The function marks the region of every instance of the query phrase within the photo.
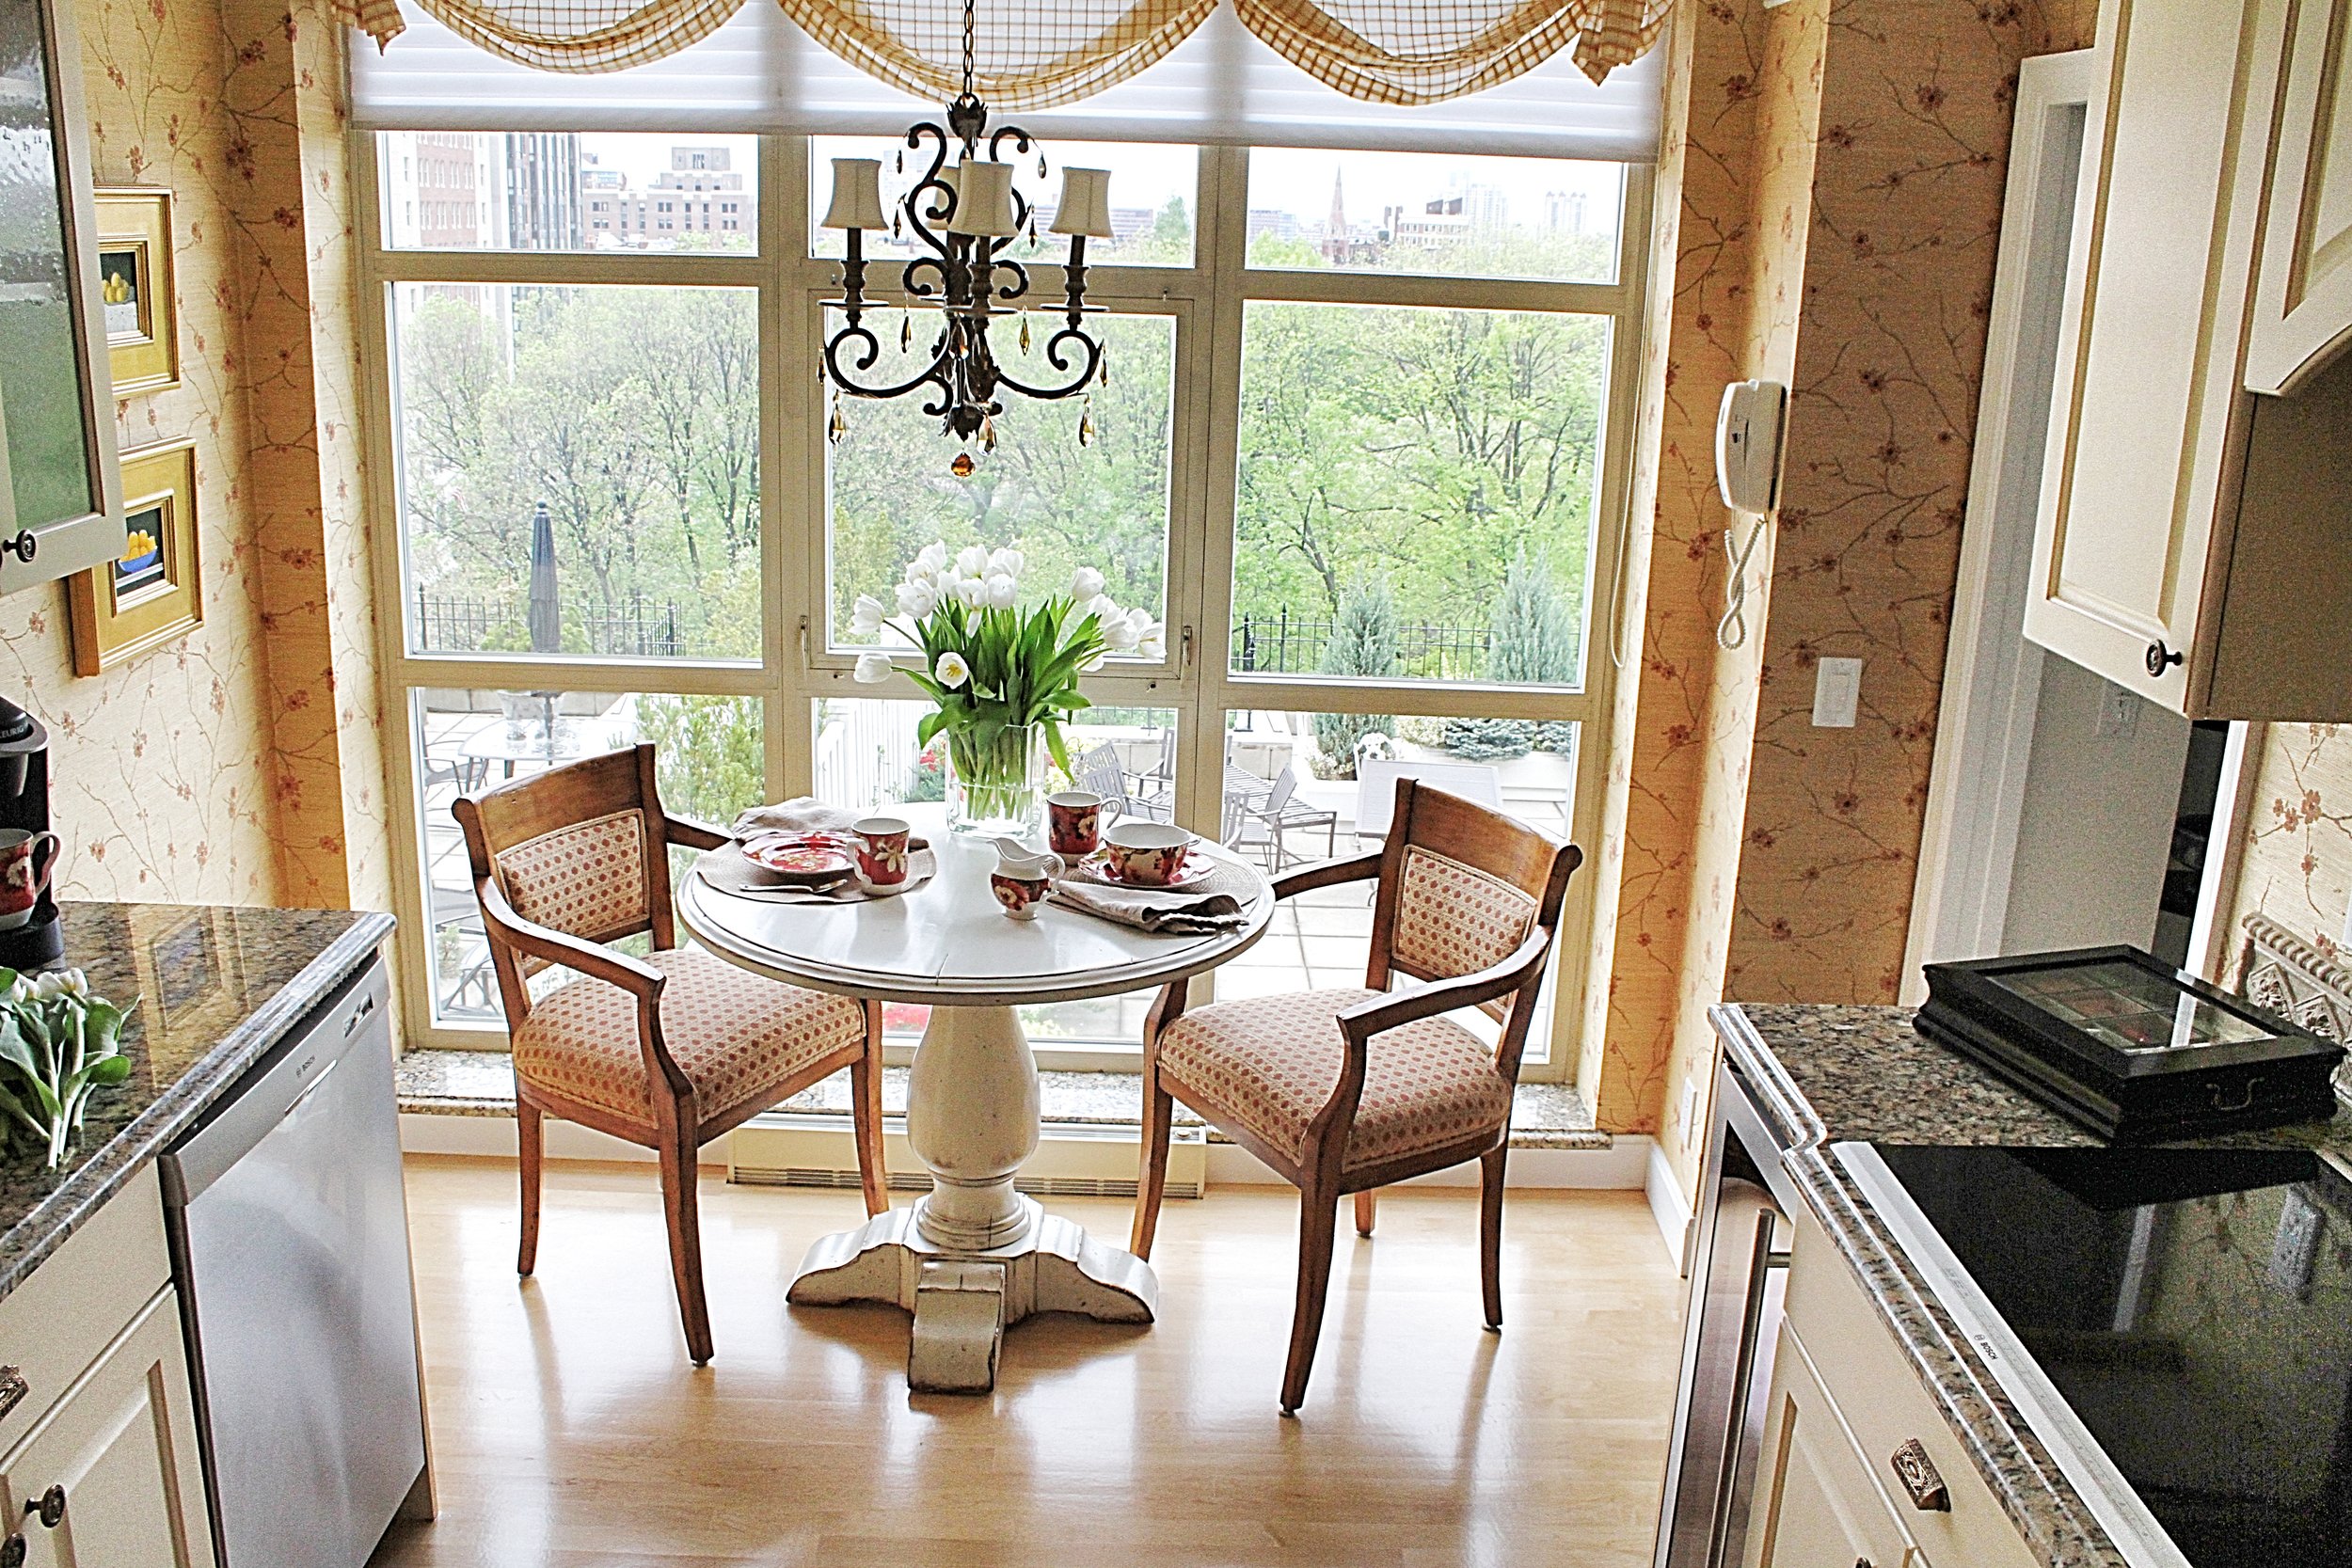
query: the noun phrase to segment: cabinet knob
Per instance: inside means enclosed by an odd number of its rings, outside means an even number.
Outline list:
[[[2147,647],[2144,663],[2151,677],[2161,677],[2169,667],[2180,665],[2185,661],[2185,656],[2181,651],[2168,649],[2166,643],[2160,639],[2152,641]]]
[[[37,1499],[26,1502],[24,1513],[27,1517],[37,1516],[43,1528],[55,1528],[64,1520],[67,1507],[67,1494],[62,1484],[53,1484]]]
[[[1890,1462],[1915,1510],[1926,1512],[1949,1512],[1950,1505],[1947,1488],[1932,1461],[1917,1438],[1907,1441],[1895,1451]]]
[[[25,1538],[20,1533],[11,1533],[0,1546],[0,1568],[22,1568],[26,1560],[28,1549]]]
[[[0,539],[0,554],[10,553],[17,555],[24,563],[32,564],[37,553],[39,541],[34,532],[28,529],[22,529],[13,538]]]

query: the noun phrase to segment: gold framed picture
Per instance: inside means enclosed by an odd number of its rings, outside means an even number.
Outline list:
[[[167,188],[100,188],[94,192],[102,318],[108,348],[114,394],[119,397],[167,389],[180,385],[173,255],[172,196]]]
[[[194,439],[125,451],[120,457],[125,517],[121,554],[115,560],[68,579],[74,666],[78,674],[94,675],[183,635],[202,623]]]

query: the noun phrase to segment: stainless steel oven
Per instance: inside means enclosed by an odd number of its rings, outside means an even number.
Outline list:
[[[1714,1114],[1698,1192],[1695,1235],[1690,1251],[1685,1338],[1654,1568],[1736,1568],[1742,1557],[1786,1284],[1788,1237],[1787,1219],[1797,1196],[1781,1161],[1788,1147],[1751,1094],[1743,1073],[1727,1057],[1718,1066]]]

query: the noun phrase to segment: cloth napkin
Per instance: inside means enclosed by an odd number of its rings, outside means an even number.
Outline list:
[[[854,822],[872,813],[829,805],[812,797],[802,797],[788,800],[748,808],[734,820],[730,834],[739,842],[764,832],[848,833]],[[918,834],[910,837],[910,849],[928,848],[928,840]]]
[[[1219,859],[1208,878],[1176,890],[1144,888],[1108,881],[1090,866],[1077,865],[1054,884],[1053,900],[1095,916],[1151,933],[1202,935],[1236,929],[1247,924],[1246,911],[1257,895],[1259,880],[1247,867]]]
[[[703,853],[696,863],[693,873],[713,888],[729,895],[759,902],[787,904],[859,902],[877,896],[862,890],[852,874],[826,889],[778,884],[741,855],[739,844],[732,842]],[[879,897],[904,896],[937,873],[936,858],[929,848],[910,853],[908,881],[903,892]]]

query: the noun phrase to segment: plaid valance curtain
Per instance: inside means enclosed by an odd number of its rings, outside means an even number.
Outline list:
[[[1656,40],[1673,0],[1231,0],[1236,16],[1252,34],[1313,78],[1354,99],[1408,106],[1438,102],[1507,82],[1565,49],[1593,82],[1645,52]],[[1200,26],[1219,0],[993,0],[977,13],[977,88],[999,110],[1039,109],[1077,102],[1141,72]],[[472,44],[525,66],[556,72],[604,73],[664,57],[710,35],[747,0],[414,0],[424,11]],[[962,12],[956,0],[778,0],[783,12],[832,53],[893,87],[928,98],[949,97],[961,87]],[[404,28],[395,0],[334,0],[342,16],[383,44]]]

